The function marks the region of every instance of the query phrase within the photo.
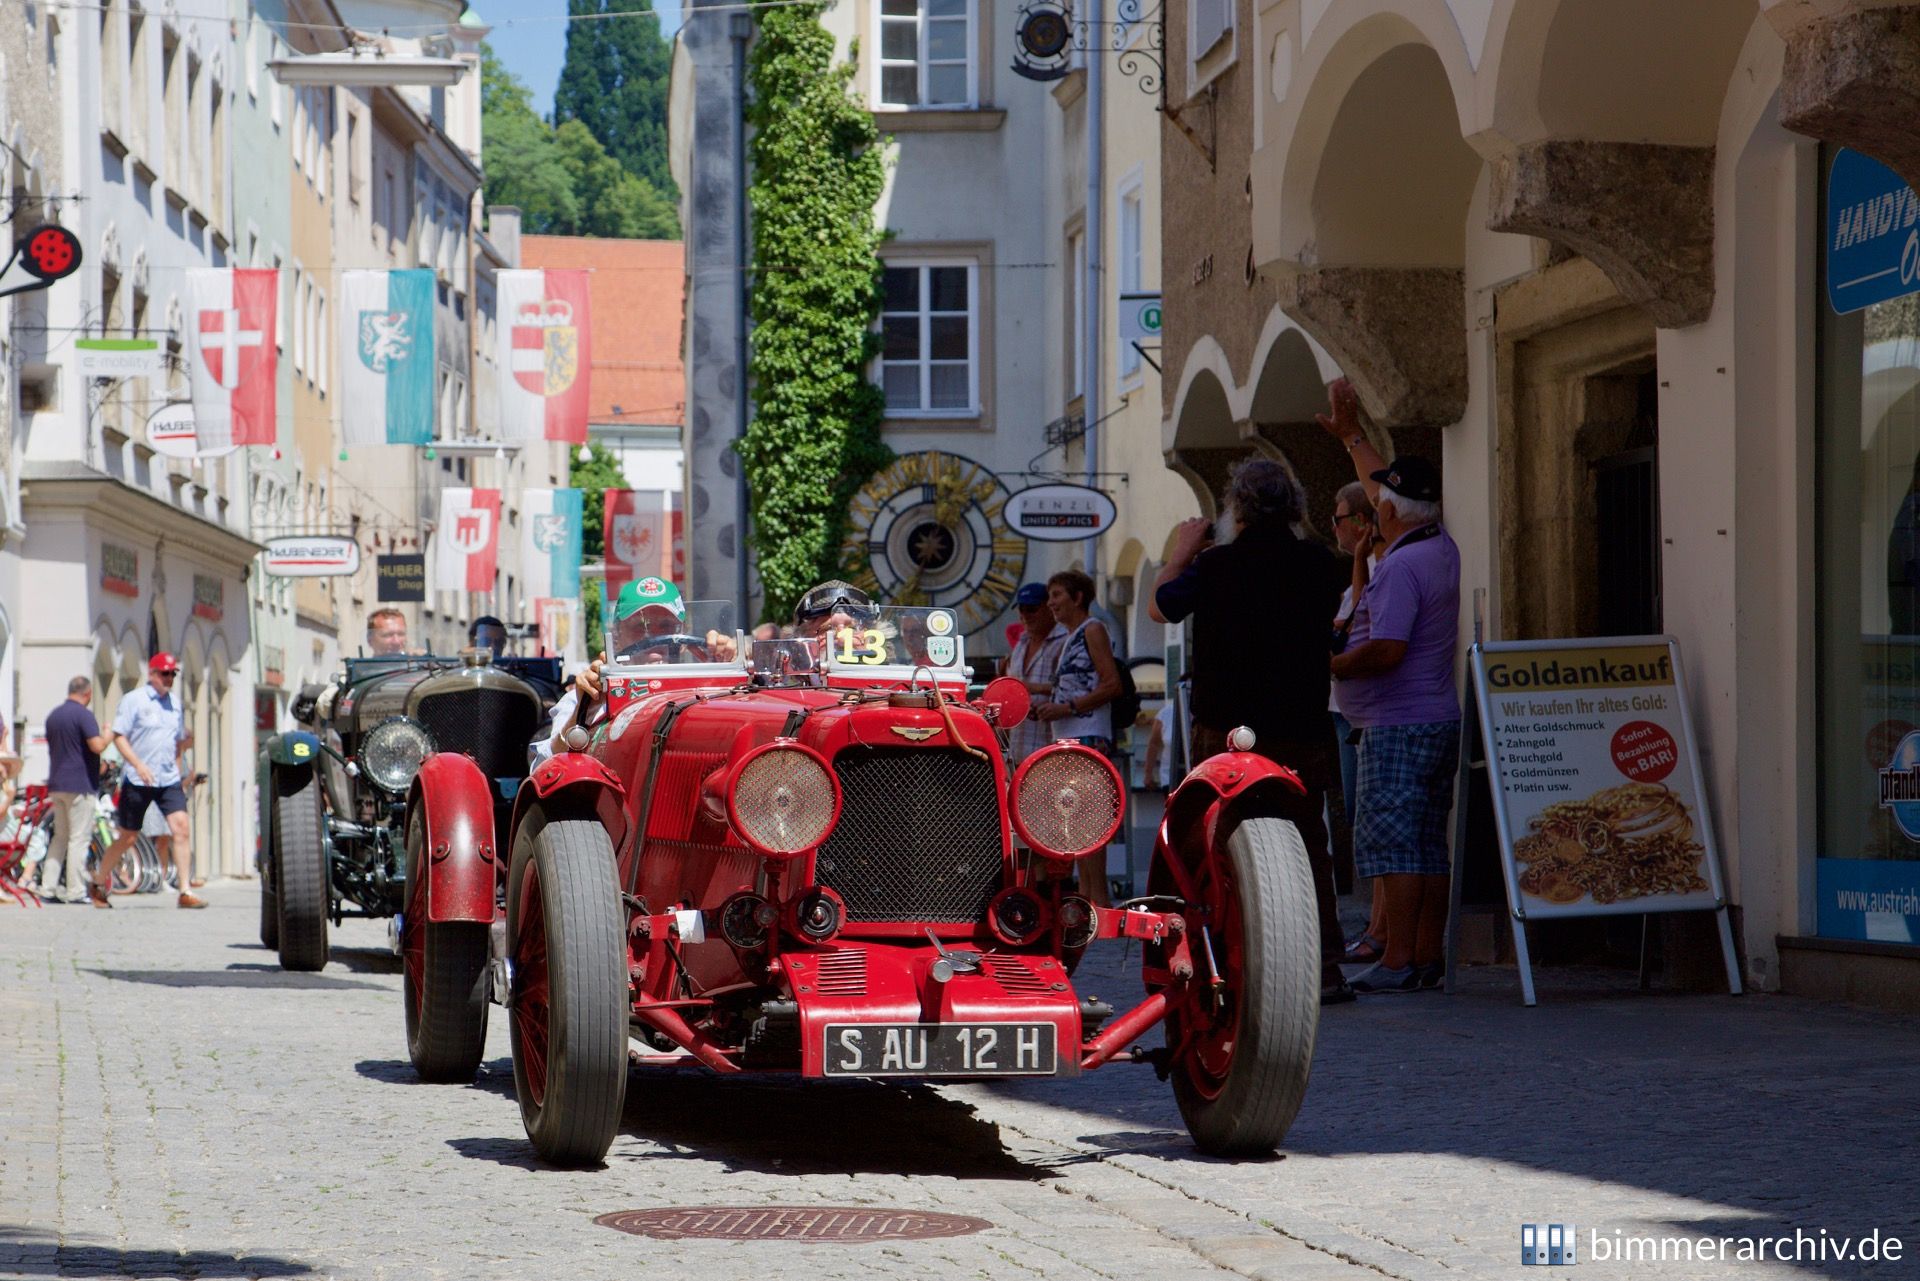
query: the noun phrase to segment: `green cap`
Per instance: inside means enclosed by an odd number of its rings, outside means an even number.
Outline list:
[[[651,606],[667,609],[677,619],[684,620],[686,615],[685,605],[679,590],[671,581],[655,576],[648,576],[627,583],[621,589],[614,608],[615,621],[624,620]]]

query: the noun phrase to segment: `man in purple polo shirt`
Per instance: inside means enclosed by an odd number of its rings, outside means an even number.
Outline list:
[[[1457,764],[1461,714],[1454,683],[1459,611],[1460,552],[1440,523],[1441,483],[1436,467],[1409,455],[1385,465],[1359,426],[1357,394],[1343,378],[1330,386],[1331,415],[1318,420],[1347,449],[1378,516],[1380,559],[1368,582],[1366,545],[1355,552],[1356,607],[1343,647],[1330,660],[1340,708],[1361,732],[1354,845],[1356,872],[1383,879],[1386,935],[1380,961],[1351,982],[1357,992],[1411,992],[1441,984],[1450,869],[1447,834]]]

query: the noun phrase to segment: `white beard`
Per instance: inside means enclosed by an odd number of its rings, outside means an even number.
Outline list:
[[[1237,536],[1241,529],[1241,525],[1235,513],[1231,508],[1223,507],[1218,518],[1214,521],[1214,540],[1216,545],[1223,546],[1230,544]]]

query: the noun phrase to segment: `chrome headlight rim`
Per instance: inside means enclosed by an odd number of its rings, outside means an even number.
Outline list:
[[[403,715],[388,718],[367,733],[356,756],[363,776],[382,791],[397,794],[406,792],[429,756],[435,752],[434,740],[428,730],[417,721]]]

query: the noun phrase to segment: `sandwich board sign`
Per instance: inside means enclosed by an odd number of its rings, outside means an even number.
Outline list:
[[[1722,873],[1676,643],[1670,636],[1476,643],[1469,652],[1469,736],[1477,730],[1488,773],[1500,863],[1525,1004],[1536,1004],[1524,926],[1528,920],[1688,911],[1715,913],[1731,992],[1742,991]],[[1456,854],[1456,869],[1469,853],[1464,847]]]

